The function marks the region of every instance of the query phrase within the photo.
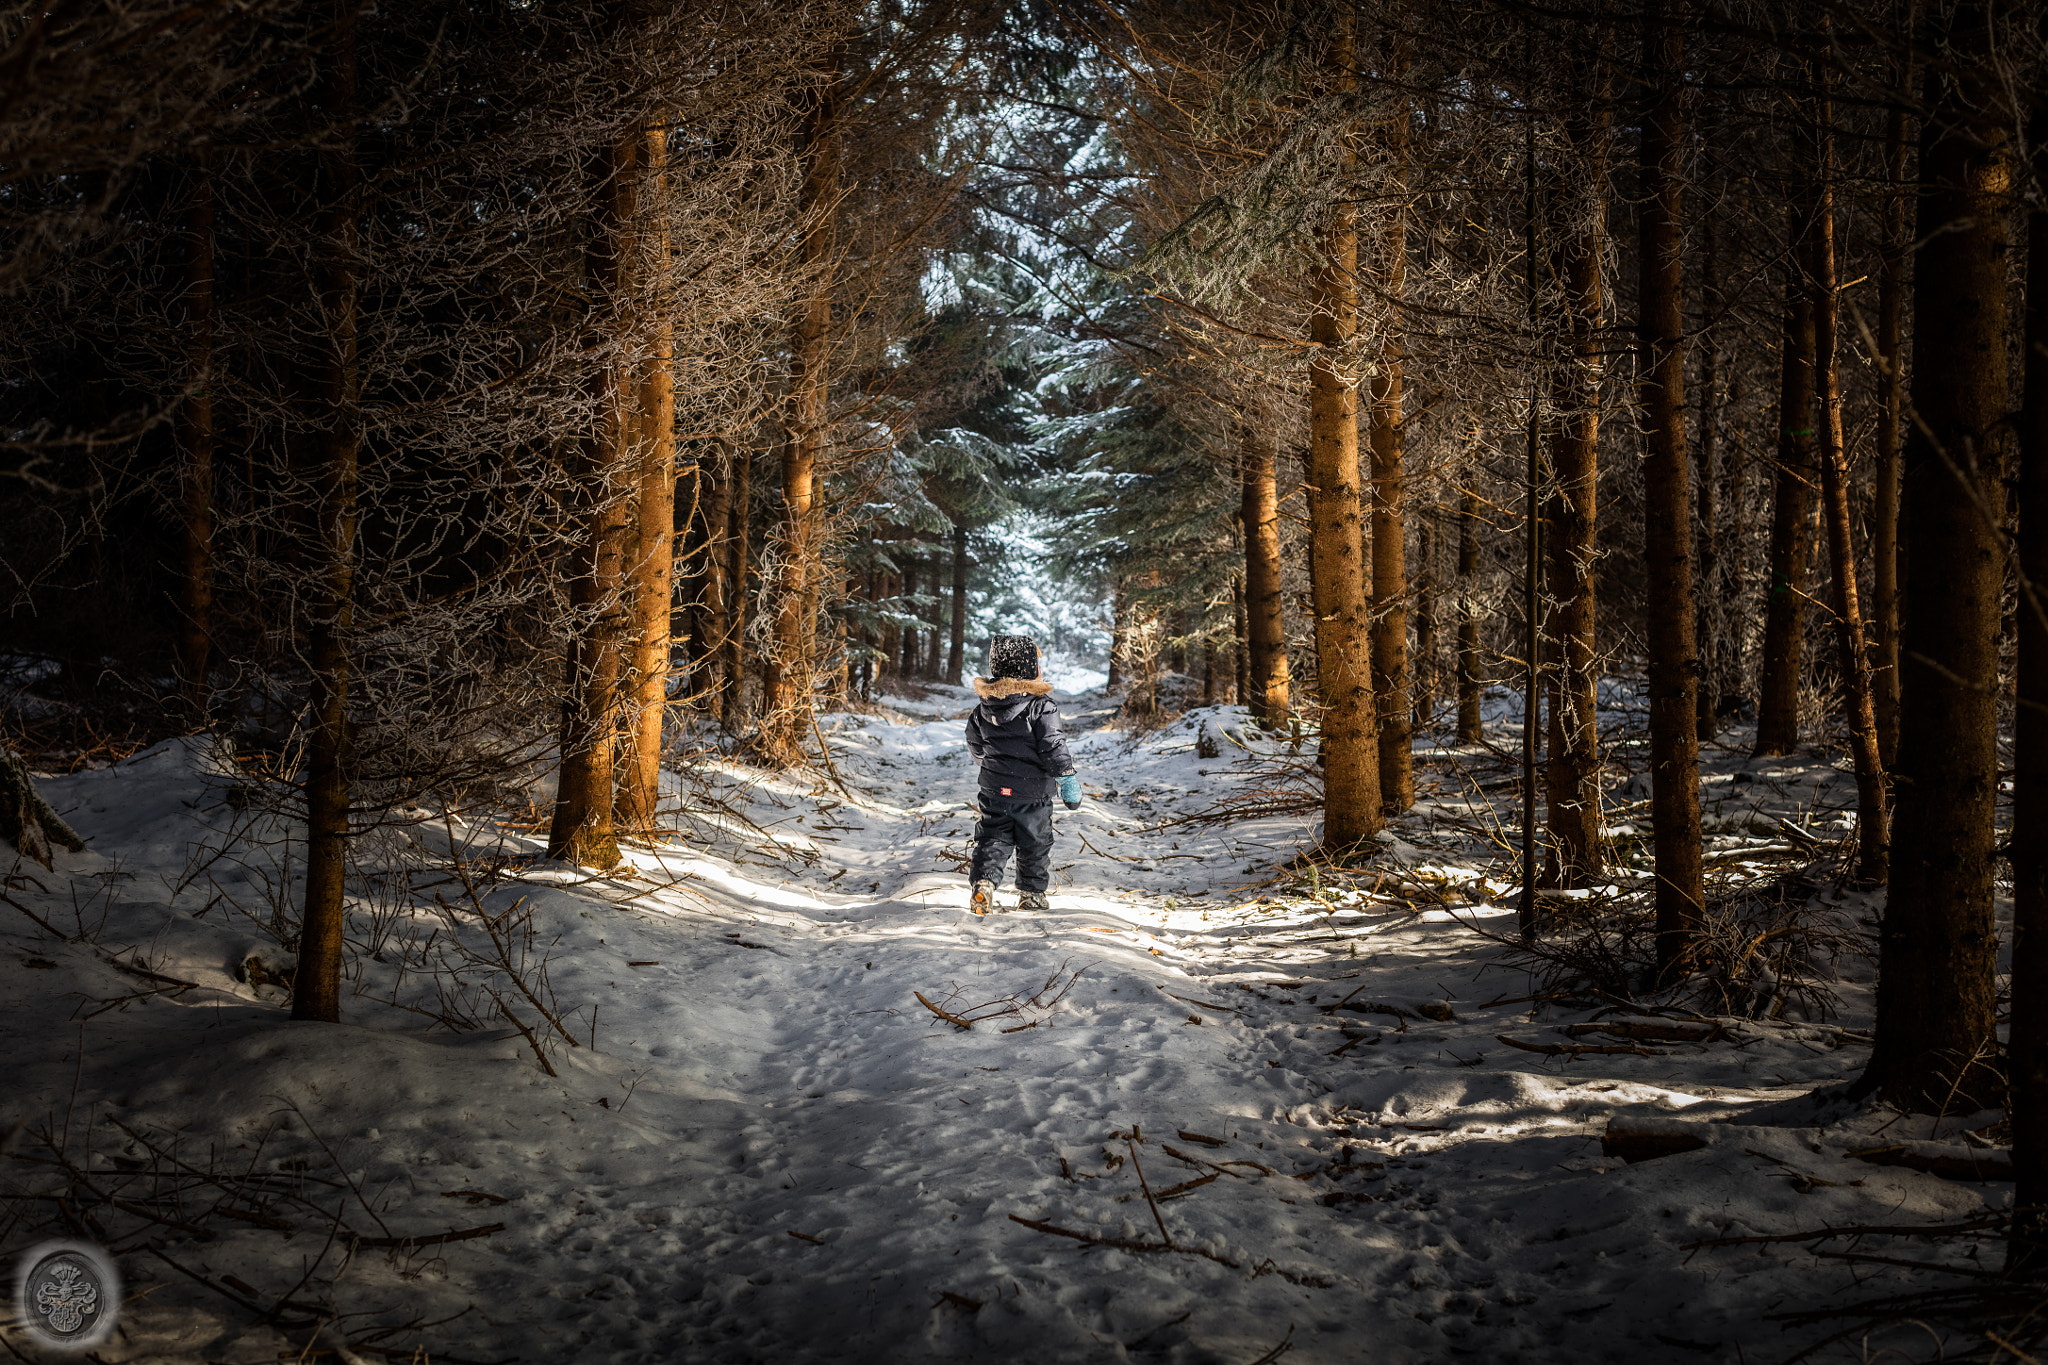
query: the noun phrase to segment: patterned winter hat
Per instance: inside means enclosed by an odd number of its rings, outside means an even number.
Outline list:
[[[1004,679],[1035,680],[1040,677],[1039,650],[1029,636],[999,634],[992,636],[989,651],[989,679]]]

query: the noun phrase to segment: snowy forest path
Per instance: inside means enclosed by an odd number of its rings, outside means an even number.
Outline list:
[[[560,1010],[584,1046],[552,1045],[549,1076],[514,1029],[428,1026],[426,935],[477,932],[429,903],[450,877],[432,842],[351,893],[359,979],[342,1026],[288,1024],[278,992],[233,977],[288,877],[289,816],[242,817],[207,755],[175,744],[44,787],[95,850],[8,894],[66,931],[82,908],[101,948],[201,988],[142,994],[88,942],[53,941],[25,916],[1,925],[25,970],[0,972],[0,1019],[31,1093],[74,1095],[83,1133],[106,1115],[233,1151],[257,1144],[286,1170],[331,1168],[318,1134],[406,1231],[504,1224],[439,1253],[433,1277],[363,1260],[327,1292],[351,1311],[477,1312],[433,1341],[436,1353],[598,1361],[1253,1361],[1288,1339],[1291,1361],[1441,1360],[1480,1343],[1504,1361],[1630,1361],[1681,1310],[1704,1359],[1784,1355],[1788,1340],[1760,1316],[1796,1273],[1802,1294],[1846,1288],[1846,1272],[1796,1253],[1691,1256],[1687,1242],[1813,1226],[1980,1218],[1981,1189],[1844,1159],[1839,1115],[1803,1097],[1860,1069],[1864,1052],[1825,1030],[1771,1026],[1739,1041],[1576,1056],[1537,1056],[1499,1038],[1556,1046],[1585,1011],[1531,1012],[1531,986],[1475,928],[1510,921],[1489,886],[1470,785],[1432,779],[1361,878],[1342,878],[1297,860],[1315,830],[1297,813],[1190,819],[1298,762],[1285,737],[1259,738],[1237,708],[1210,708],[1145,731],[1116,728],[1093,698],[1068,710],[1088,802],[1058,815],[1050,912],[972,917],[962,870],[974,791],[954,696],[821,723],[846,786],[725,764],[688,837],[629,850],[637,868],[614,877],[514,856],[486,898],[493,912],[529,908]],[[1610,1116],[1676,1114],[1749,1124],[1697,1151],[1625,1167],[1600,1152]],[[282,1294],[275,1232],[223,1225],[205,1264]],[[137,1315],[131,1360],[243,1358],[167,1342],[204,1337],[187,1317]],[[187,875],[232,825],[245,838],[199,882]],[[1811,765],[1774,779],[1793,801],[1828,769]],[[1851,1023],[1868,1007],[1860,978],[1840,982]],[[505,1201],[471,1212],[448,1201],[465,1190]],[[524,836],[475,825],[486,849]],[[1402,900],[1401,877],[1443,893]],[[1201,756],[1204,727],[1233,757]]]

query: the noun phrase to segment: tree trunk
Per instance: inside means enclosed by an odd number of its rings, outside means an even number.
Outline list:
[[[1126,645],[1127,621],[1127,604],[1125,587],[1120,577],[1112,580],[1112,638],[1107,672],[1106,691],[1111,694],[1119,693],[1123,681],[1122,670]]]
[[[1698,552],[1701,599],[1697,622],[1701,672],[1695,698],[1698,735],[1705,742],[1716,733],[1728,645],[1726,637],[1727,604],[1722,594],[1718,457],[1720,372],[1719,329],[1709,324],[1699,331],[1700,378],[1698,439],[1696,443]],[[1703,221],[1702,307],[1718,308],[1718,213],[1710,206]]]
[[[1234,640],[1232,654],[1233,676],[1234,680],[1232,702],[1238,704],[1247,704],[1251,694],[1249,668],[1248,627],[1244,578],[1242,574],[1233,575],[1232,589],[1234,628]]]
[[[1321,752],[1324,786],[1324,844],[1332,850],[1344,850],[1377,833],[1383,822],[1371,664],[1371,615],[1361,551],[1357,381],[1343,358],[1356,328],[1356,207],[1342,200],[1332,208],[1323,233],[1320,264],[1312,284],[1308,479],[1311,517],[1311,571],[1317,605],[1317,679],[1323,715]],[[1350,9],[1338,9],[1327,59],[1335,88],[1348,92],[1355,86],[1355,33]],[[1353,154],[1347,148],[1341,173],[1346,173]]]
[[[1906,171],[1910,114],[1902,107],[1893,109],[1887,120],[1885,161],[1888,190],[1883,209],[1883,241],[1878,268],[1877,337],[1880,402],[1877,431],[1872,543],[1874,570],[1874,699],[1880,758],[1888,771],[1896,765],[1900,718],[1900,618],[1899,549],[1901,446],[1904,389],[1903,308],[1910,249],[1906,219]],[[1906,59],[1900,74],[1901,91],[1912,90],[1912,62]]]
[[[2005,221],[2012,179],[2001,92],[1990,77],[1985,31],[1991,21],[1983,0],[1966,0],[1950,19],[1951,63],[1929,68],[1921,134],[1914,290],[1915,362],[1910,391],[1916,420],[1907,430],[1902,473],[1902,551],[1901,716],[1890,896],[1881,937],[1875,1068],[1884,1100],[1907,1110],[1962,1112],[1998,1103],[2004,1092],[1995,1071],[1993,876],[1997,782],[1996,703],[2005,498],[1998,441],[2007,414]]]
[[[213,593],[213,463],[216,435],[212,397],[215,336],[214,307],[214,183],[210,159],[200,153],[187,212],[188,253],[185,304],[188,391],[181,415],[184,452],[182,542],[175,649],[181,707],[186,725],[199,729],[209,722],[210,696],[209,675]]]
[[[1597,726],[1597,689],[1600,667],[1596,635],[1598,436],[1604,326],[1604,299],[1601,270],[1605,248],[1607,151],[1611,133],[1606,62],[1600,61],[1586,83],[1591,105],[1566,119],[1577,175],[1584,175],[1573,194],[1560,185],[1551,213],[1556,225],[1556,263],[1570,353],[1552,371],[1554,496],[1547,526],[1552,672],[1547,781],[1547,819],[1550,836],[1546,882],[1577,888],[1599,875],[1602,865],[1600,763]]]
[[[832,349],[833,275],[840,180],[837,46],[824,68],[815,74],[798,154],[803,170],[798,203],[805,227],[799,250],[800,267],[813,277],[791,333],[790,413],[782,460],[781,580],[776,586],[778,598],[774,653],[768,662],[758,744],[764,760],[790,766],[802,760],[801,740],[809,721],[816,626],[816,581],[822,570],[816,486],[828,429],[828,373]]]
[[[1406,192],[1409,114],[1405,101],[1397,100],[1380,131],[1381,149],[1388,159],[1381,194],[1391,196],[1379,249],[1379,289],[1393,305],[1380,341],[1379,363],[1371,381],[1368,420],[1371,457],[1371,626],[1372,686],[1377,702],[1379,788],[1383,807],[1390,813],[1407,810],[1414,802],[1410,670],[1408,650],[1404,432],[1404,316],[1399,303],[1404,290],[1407,249]],[[1389,79],[1398,83],[1406,71],[1407,55],[1404,40],[1389,37],[1386,66]]]
[[[965,639],[967,623],[968,559],[968,532],[965,524],[955,523],[952,529],[952,579],[950,637],[946,681],[956,687],[963,685]]]
[[[666,127],[657,127],[644,134],[642,177],[648,201],[642,210],[649,225],[648,240],[637,243],[636,260],[650,271],[654,295],[647,324],[648,351],[639,385],[637,544],[633,548],[633,642],[625,746],[628,768],[619,781],[617,821],[629,829],[653,830],[659,794],[660,764],[671,660],[676,501],[676,461],[673,390],[673,330],[667,310],[669,242],[666,226]],[[695,502],[701,512],[702,480],[697,480]],[[701,653],[702,643],[692,643],[692,652]]]
[[[1290,684],[1283,612],[1281,545],[1276,482],[1276,453],[1264,431],[1248,424],[1241,433],[1241,506],[1245,551],[1244,600],[1246,614],[1247,676],[1244,701],[1263,724],[1278,725],[1291,710]]]
[[[1817,103],[1816,181],[1819,199],[1807,267],[1815,332],[1822,496],[1834,584],[1834,606],[1839,644],[1844,718],[1850,732],[1858,794],[1859,842],[1858,877],[1868,885],[1880,885],[1885,880],[1888,842],[1885,779],[1880,760],[1851,531],[1847,463],[1837,362],[1838,307],[1834,220],[1834,146],[1829,69],[1816,63],[1820,94]]]
[[[725,575],[727,614],[723,674],[724,703],[722,717],[728,729],[736,731],[746,715],[745,684],[747,673],[746,637],[750,613],[749,600],[752,453],[743,445],[734,444],[727,451],[730,486]]]
[[[1638,221],[1641,308],[1640,399],[1645,436],[1644,519],[1656,927],[1660,970],[1668,976],[1681,973],[1704,905],[1697,723],[1691,518],[1684,422],[1684,365],[1681,252],[1684,133],[1679,85],[1682,68],[1686,0],[1649,0],[1643,15],[1643,56],[1651,87],[1642,130],[1643,203]]]
[[[1417,557],[1418,573],[1416,581],[1415,647],[1411,670],[1412,684],[1412,722],[1415,727],[1427,727],[1433,718],[1437,689],[1438,619],[1436,560],[1436,508],[1426,507],[1423,511],[1417,537]]]
[[[900,627],[901,644],[900,675],[907,679],[915,677],[918,670],[918,649],[920,633],[915,624],[918,576],[916,559],[906,560],[902,576],[901,609],[904,620]]]
[[[2018,696],[2015,719],[2015,778],[2010,848],[2014,875],[2014,905],[2008,1107],[2013,1126],[2015,1204],[2008,1251],[2009,1267],[2032,1269],[2048,1260],[2048,211],[2037,201],[2027,217],[2027,277],[2024,328],[2024,393],[2019,421],[2019,511]],[[2039,151],[2048,135],[2048,114],[2035,110],[2030,131],[2039,170],[2048,173],[2048,155]]]
[[[703,495],[703,523],[705,528],[702,623],[702,639],[695,652],[699,663],[694,675],[694,687],[705,696],[708,713],[721,723],[726,719],[731,693],[731,676],[724,666],[729,653],[730,609],[729,529],[732,483],[731,473],[732,449],[728,442],[720,438],[700,461]]]
[[[877,585],[878,616],[882,621],[877,648],[877,677],[896,674],[900,653],[900,629],[894,618],[894,604],[900,592],[900,577],[889,574],[882,574]]]
[[[1786,288],[1785,322],[1781,358],[1778,457],[1769,551],[1769,578],[1754,755],[1787,755],[1796,748],[1810,545],[1808,532],[1814,507],[1813,420],[1814,392],[1814,324],[1811,293],[1798,281],[1799,262],[1809,254],[1803,245],[1812,211],[1804,205],[1791,211],[1792,262]]]
[[[585,440],[578,473],[585,523],[568,596],[576,632],[568,648],[558,789],[549,835],[549,857],[609,870],[620,860],[613,815],[615,739],[618,728],[628,524],[638,500],[638,472],[632,467],[631,415],[636,379],[617,329],[631,256],[628,238],[633,220],[639,133],[622,132],[593,157],[589,174],[593,216],[587,266],[591,296],[592,351],[600,356],[593,376],[595,428]]]
[[[335,0],[329,52],[323,75],[329,144],[319,157],[320,211],[317,291],[323,325],[317,340],[318,397],[309,425],[318,433],[318,467],[312,525],[317,540],[305,557],[312,578],[308,654],[311,687],[306,768],[307,840],[305,886],[292,1012],[295,1019],[338,1023],[343,946],[345,865],[351,803],[348,779],[353,577],[356,553],[358,464],[361,433],[357,314],[359,287],[356,271],[360,177],[356,154],[356,0]]]
[[[1479,555],[1478,530],[1480,511],[1477,494],[1468,487],[1461,490],[1459,511],[1458,578],[1458,638],[1456,663],[1458,698],[1457,737],[1461,743],[1475,743],[1483,738],[1483,713],[1484,673],[1481,654],[1478,597]]]

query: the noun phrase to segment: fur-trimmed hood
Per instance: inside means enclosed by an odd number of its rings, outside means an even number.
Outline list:
[[[974,676],[972,683],[975,693],[984,700],[997,700],[1024,694],[1040,696],[1050,695],[1052,684],[1046,679],[1018,679],[1012,678],[990,679]]]

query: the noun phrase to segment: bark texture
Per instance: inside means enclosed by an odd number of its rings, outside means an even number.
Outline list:
[[[1360,543],[1361,517],[1357,382],[1349,352],[1357,322],[1357,237],[1355,208],[1342,202],[1332,209],[1321,239],[1321,261],[1312,287],[1309,448],[1311,567],[1317,615],[1317,682],[1324,711],[1321,750],[1324,785],[1324,843],[1332,849],[1345,849],[1378,832],[1383,821],[1371,661],[1371,613]],[[1347,91],[1355,85],[1355,31],[1349,10],[1337,11],[1328,58],[1334,85]]]
[[[626,237],[634,216],[634,169],[639,150],[638,132],[621,132],[593,162],[589,172],[593,217],[586,269],[591,283],[592,350],[607,355],[593,377],[595,428],[583,443],[578,471],[584,526],[568,594],[577,628],[567,652],[558,792],[550,828],[549,857],[609,869],[620,861],[613,814],[615,740],[620,710],[620,646],[625,624],[624,584],[629,522],[639,487],[631,463],[631,408],[637,378],[613,331],[630,258]]]
[[[1597,686],[1600,667],[1596,638],[1598,448],[1604,314],[1601,267],[1605,246],[1607,150],[1611,132],[1604,62],[1586,84],[1594,103],[1566,120],[1575,166],[1573,188],[1555,195],[1555,273],[1561,290],[1567,353],[1552,370],[1553,494],[1547,522],[1551,652],[1547,816],[1550,844],[1545,881],[1552,886],[1580,887],[1601,869]]]
[[[836,216],[840,190],[841,136],[836,53],[810,90],[801,139],[800,207],[806,225],[799,249],[800,265],[813,279],[791,333],[791,369],[788,426],[782,451],[782,518],[775,648],[766,668],[758,745],[764,760],[789,766],[802,760],[801,739],[809,725],[818,581],[822,572],[819,512],[816,491],[829,422],[828,374],[832,350],[833,266],[837,250]]]
[[[348,717],[360,434],[358,342],[357,220],[361,185],[355,149],[357,5],[351,0],[336,0],[324,84],[333,126],[319,159],[320,235],[317,288],[324,328],[319,338],[317,410],[308,414],[318,452],[312,525],[316,539],[305,558],[312,575],[307,648],[311,687],[306,768],[307,839],[305,884],[292,1011],[294,1019],[339,1022],[345,872],[350,810]]]
[[[2007,411],[2005,219],[2011,187],[2009,139],[2000,116],[2000,93],[1986,77],[1988,8],[1966,2],[1949,19],[1953,61],[1926,72],[1916,227],[1914,411],[1903,454],[1901,713],[1891,890],[1881,936],[1875,1068],[1884,1100],[1920,1113],[1979,1108],[1999,1102],[2004,1090],[1995,1073],[1993,887],[1998,639],[2004,558],[1999,532],[2005,500],[1998,440]]]
[[[1382,193],[1392,197],[1378,249],[1378,289],[1391,306],[1383,324],[1377,366],[1371,379],[1368,418],[1371,472],[1371,566],[1373,691],[1377,699],[1379,782],[1383,805],[1390,814],[1408,809],[1414,801],[1408,624],[1404,435],[1404,314],[1400,304],[1406,281],[1408,215],[1405,203],[1410,114],[1404,102],[1396,101],[1393,115],[1380,125],[1378,141],[1387,160]],[[1407,66],[1405,41],[1391,38],[1385,65],[1389,80],[1399,82]]]
[[[1778,456],[1769,549],[1769,576],[1754,755],[1788,755],[1796,747],[1808,573],[1811,550],[1809,530],[1815,505],[1814,432],[1814,330],[1812,296],[1796,275],[1787,282],[1780,385]],[[1804,239],[1811,208],[1795,209],[1792,231],[1795,261],[1806,258]]]
[[[1880,885],[1886,877],[1888,838],[1885,778],[1880,758],[1851,527],[1848,471],[1837,360],[1838,303],[1834,213],[1834,142],[1828,69],[1815,72],[1822,93],[1818,101],[1815,167],[1819,198],[1806,266],[1814,322],[1820,420],[1818,453],[1822,480],[1822,501],[1831,562],[1844,720],[1850,733],[1858,796],[1859,878],[1868,885]]]
[[[1643,57],[1652,87],[1642,132],[1643,205],[1638,218],[1642,353],[1640,396],[1646,448],[1644,516],[1656,918],[1659,968],[1667,974],[1681,971],[1704,904],[1695,694],[1699,668],[1695,650],[1691,516],[1684,421],[1684,362],[1681,255],[1684,130],[1678,89],[1683,60],[1684,0],[1650,0],[1643,15]]]
[[[1246,701],[1255,716],[1268,725],[1280,724],[1290,712],[1291,698],[1283,612],[1281,545],[1277,499],[1275,450],[1260,431],[1247,426],[1241,442],[1241,512],[1246,556],[1244,594],[1246,618],[1247,668]]]
[[[648,224],[643,240],[636,242],[635,261],[650,273],[654,306],[644,324],[647,352],[639,385],[638,440],[633,456],[639,469],[636,539],[632,554],[633,606],[630,691],[626,704],[626,770],[619,777],[616,822],[630,830],[652,830],[655,820],[671,658],[676,502],[676,456],[673,383],[673,328],[665,312],[669,243],[666,228],[666,128],[660,126],[643,135],[641,220]],[[698,480],[696,502],[702,502],[702,480]]]

